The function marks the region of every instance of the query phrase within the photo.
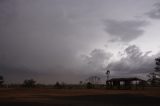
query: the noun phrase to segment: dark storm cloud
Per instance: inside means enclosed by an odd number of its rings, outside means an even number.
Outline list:
[[[87,77],[91,75],[86,75],[82,73],[81,74],[77,74],[72,72],[69,71],[71,70],[64,70],[63,67],[57,67],[58,70],[52,69],[54,70],[35,70],[24,67],[17,66],[17,67],[1,65],[0,68],[0,75],[3,75],[4,77],[5,83],[23,83],[23,81],[27,79],[31,79],[31,78],[37,81],[37,83],[53,84],[57,82],[56,81],[68,83],[68,82],[71,83],[78,83],[79,80],[83,80],[87,78]]]
[[[145,30],[141,29],[147,25],[147,22],[145,21],[132,20],[126,21],[109,20],[108,20],[105,21],[105,27],[106,25],[105,31],[110,34],[111,37],[114,37],[112,38],[120,41],[127,42],[134,40],[140,36],[145,32],[143,31]]]
[[[99,73],[104,74],[102,71],[108,63],[113,54],[101,49],[92,49],[102,47],[110,37],[105,36],[102,26],[101,20],[107,19],[111,19],[115,17],[120,18],[121,16],[117,17],[117,9],[119,13],[123,12],[123,8],[120,8],[124,5],[130,5],[129,2],[120,3],[120,5],[116,2],[118,1],[106,0],[99,1],[95,0],[80,0],[82,1],[74,0],[8,0],[0,0],[0,74],[3,74],[5,80],[12,81],[14,80],[19,81],[33,77],[42,82],[48,82],[52,83],[58,80],[69,82],[77,82],[95,73]],[[107,20],[105,23],[106,27],[106,31],[114,38],[126,42],[132,41],[142,35],[144,31],[141,29],[146,25],[146,21],[123,21]],[[91,50],[91,54],[81,57],[81,54],[87,54]],[[125,14],[132,13],[128,11],[129,12]]]
[[[111,70],[113,72],[118,76],[127,76],[137,74],[145,74],[153,71],[154,69],[154,60],[158,55],[158,54],[150,56],[148,55],[151,51],[144,53],[136,46],[134,45],[132,45],[128,47],[124,50],[125,56],[118,61],[110,63],[107,68]]]
[[[5,82],[6,83],[16,83],[14,82],[22,83],[25,79],[29,79],[31,78],[38,79],[34,77],[38,76],[43,74],[42,73],[34,72],[34,71],[24,67],[18,67],[6,66],[2,64],[0,66],[0,74],[4,76]]]
[[[8,5],[3,5],[3,13],[2,13],[5,21],[9,23],[5,24],[2,24],[2,22],[0,26],[1,32],[0,46],[1,52],[0,54],[4,57],[6,62],[10,62],[6,64],[28,65],[33,63],[35,67],[37,62],[38,64],[36,65],[40,65],[44,66],[47,65],[52,66],[56,59],[57,65],[64,62],[65,61],[70,61],[70,57],[76,54],[74,54],[76,50],[76,45],[71,44],[75,41],[72,41],[72,33],[74,32],[74,28],[67,17],[64,16],[63,10],[59,5],[59,4],[55,2],[49,1],[46,3],[42,1],[36,1],[30,2],[32,1],[21,1],[16,1],[17,3],[13,5],[11,2],[4,2]],[[10,20],[10,16],[11,14],[12,18]],[[58,59],[57,60],[57,55],[59,55]]]
[[[158,3],[160,2],[156,3],[153,5],[153,9],[145,14],[148,14],[146,15],[153,19],[160,19],[160,3]]]
[[[77,52],[82,48],[78,47],[79,43],[74,43],[79,40],[73,37],[76,31],[75,26],[71,23],[69,18],[67,16],[67,11],[65,11],[65,7],[63,7],[63,3],[56,1],[48,0],[47,2],[42,0],[38,1],[37,0],[33,1],[23,0],[16,0],[14,1],[8,0],[6,1],[0,2],[0,59],[0,65],[7,68],[0,68],[0,74],[4,72],[4,77],[7,76],[12,76],[13,72],[16,76],[17,74],[17,79],[21,79],[22,77],[18,77],[20,72],[23,73],[27,72],[31,73],[26,75],[22,74],[22,76],[31,76],[33,72],[38,74],[36,75],[41,75],[37,73],[49,73],[53,75],[52,78],[56,75],[60,77],[64,75],[63,73],[67,72],[74,76],[73,72],[78,63],[77,56]],[[63,79],[68,79],[72,80],[68,73]],[[7,71],[12,73],[5,73]],[[41,74],[44,75],[46,74]]]
[[[88,69],[88,66],[83,64],[83,61],[79,55],[80,52],[89,48],[90,45],[100,37],[95,36],[92,27],[90,30],[90,22],[86,23],[86,20],[90,19],[91,16],[89,15],[90,11],[94,11],[94,9],[99,7],[89,6],[91,1],[87,2],[86,1],[80,2],[75,1],[47,0],[4,0],[0,2],[0,65],[2,66],[0,69],[0,74],[2,74],[11,81],[12,78],[17,80],[21,80],[27,78],[34,77],[40,80],[40,76],[44,81],[53,82],[57,79],[58,80],[64,80],[70,82],[76,82],[83,78],[91,73],[92,69]],[[96,6],[97,2],[92,3]],[[84,76],[83,72],[86,72]],[[85,23],[82,21],[85,20]]]

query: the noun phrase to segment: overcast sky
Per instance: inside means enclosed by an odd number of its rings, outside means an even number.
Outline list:
[[[33,78],[41,83],[53,83],[57,81],[63,81],[67,83],[77,83],[81,80],[85,80],[88,76],[95,75],[99,76],[103,79],[105,77],[105,73],[108,68],[111,72],[111,77],[133,76],[140,77],[145,77],[146,73],[153,71],[154,65],[154,58],[158,57],[160,53],[160,4],[159,0],[0,0],[0,75],[3,75],[7,83],[21,82],[25,79]]]

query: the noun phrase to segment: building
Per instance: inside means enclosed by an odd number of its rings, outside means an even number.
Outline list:
[[[146,81],[143,80],[135,77],[131,77],[133,78],[113,78],[107,81],[106,80],[106,84],[107,88],[111,88],[115,89],[113,88],[120,89],[127,89],[136,88],[136,89],[140,87],[144,87],[144,86],[146,82]]]

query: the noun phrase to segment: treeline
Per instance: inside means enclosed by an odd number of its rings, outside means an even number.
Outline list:
[[[43,84],[37,83],[37,81],[33,79],[27,79],[22,82],[24,83],[18,84],[14,83],[8,84],[5,83],[2,76],[0,76],[0,88],[46,88],[61,89],[106,89],[107,87],[107,85],[106,84],[102,84],[98,82],[99,78],[97,80],[96,76],[92,76],[88,78],[88,79],[83,82],[84,81],[81,81],[77,84],[68,84],[63,82],[59,82],[57,81],[56,83],[52,84]],[[160,86],[159,80],[157,77],[156,80],[154,75],[154,79],[152,78],[147,80],[144,86],[144,87],[153,86],[153,87]]]
[[[77,89],[75,88],[79,89],[88,88],[86,89],[97,88],[105,88],[105,84],[101,84],[101,80],[100,77],[96,76],[91,76],[86,79],[83,81],[79,81],[79,83],[75,84],[69,84],[62,82],[57,81],[56,83],[52,84],[43,84],[37,83],[37,81],[33,79],[27,79],[22,82],[24,83],[18,84],[14,83],[10,84],[5,84],[5,82],[3,76],[0,76],[0,87],[7,88],[48,88],[63,89]]]
[[[58,82],[58,81],[54,84],[41,84],[37,83],[34,79],[26,79],[28,80],[24,80],[22,84],[5,84],[3,80],[3,84],[1,81],[0,86],[2,88],[46,88],[61,89],[84,89],[88,88],[86,89],[96,88],[94,89],[99,88],[105,88],[105,84],[102,84],[90,82],[84,82],[84,84],[81,80],[79,84],[67,84],[63,82]]]

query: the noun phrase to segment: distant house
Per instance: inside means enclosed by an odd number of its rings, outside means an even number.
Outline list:
[[[140,87],[144,87],[144,86],[146,82],[147,81],[134,77],[130,77],[132,78],[113,78],[107,81],[106,82],[107,87],[111,88],[124,89],[130,89],[134,87],[136,88]]]

